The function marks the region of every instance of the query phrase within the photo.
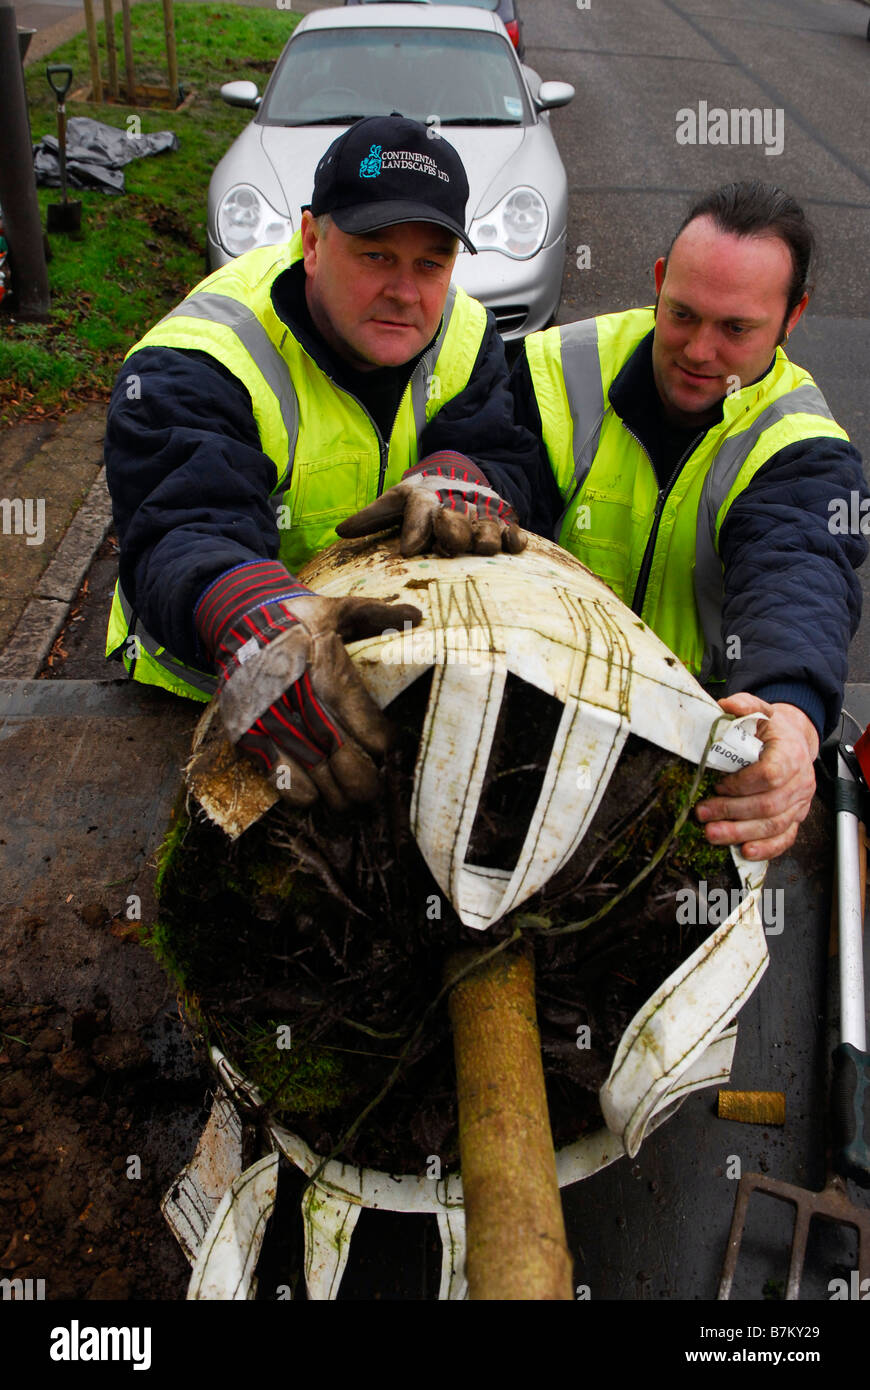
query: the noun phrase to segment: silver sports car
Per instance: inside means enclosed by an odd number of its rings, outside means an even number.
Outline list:
[[[563,82],[541,82],[537,74],[520,64],[503,23],[495,14],[479,9],[385,3],[314,11],[301,21],[279,57],[262,99],[253,82],[229,82],[220,90],[229,103],[256,109],[255,117],[219,163],[210,182],[208,204],[208,259],[214,269],[253,247],[285,240],[300,226],[301,209],[310,201],[316,164],[342,128],[362,117],[398,113],[430,124],[433,139],[448,138],[463,159],[469,182],[468,231],[479,252],[475,257],[460,248],[453,279],[493,311],[504,338],[514,339],[545,326],[558,308],[566,245],[567,179],[550,129],[548,111],[571,101],[575,89]]]

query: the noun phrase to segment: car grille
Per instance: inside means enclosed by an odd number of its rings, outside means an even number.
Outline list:
[[[529,310],[527,305],[489,305],[496,318],[497,329],[500,333],[513,332],[520,330],[527,319]]]

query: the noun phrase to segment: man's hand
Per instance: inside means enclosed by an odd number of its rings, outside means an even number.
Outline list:
[[[705,824],[707,840],[716,845],[738,844],[748,859],[773,859],[788,850],[796,839],[799,825],[807,817],[816,787],[813,765],[820,745],[816,729],[807,716],[795,706],[783,703],[771,705],[745,691],[718,701],[723,710],[737,716],[761,711],[768,719],[759,725],[757,736],[765,746],[758,762],[724,778],[716,787],[717,796],[700,803],[696,810],[698,820]]]
[[[465,553],[492,555],[503,549],[516,554],[527,545],[527,537],[517,524],[514,510],[491,487],[482,471],[463,455],[450,450],[431,455],[404,474],[401,482],[389,489],[378,499],[337,526],[335,531],[343,538],[355,538],[379,531],[401,522],[400,550],[403,556],[416,556],[432,546],[438,554],[449,556]]]
[[[263,560],[229,572],[213,583],[197,604],[194,622],[218,670],[221,713],[230,741],[246,752],[287,801],[299,806],[311,805],[320,794],[333,809],[345,810],[350,802],[370,802],[378,793],[378,770],[370,754],[384,753],[391,742],[391,726],[370,695],[343,644],[407,622],[418,624],[422,615],[417,607],[355,597],[331,598],[316,595],[293,579],[279,562]]]

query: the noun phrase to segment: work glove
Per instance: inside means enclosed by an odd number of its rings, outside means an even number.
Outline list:
[[[512,507],[493,490],[483,472],[464,455],[453,451],[442,451],[431,455],[405,473],[399,483],[385,491],[381,497],[337,526],[337,534],[344,539],[369,535],[401,521],[400,551],[403,556],[418,555],[433,545],[436,553],[449,556],[465,553],[492,555],[503,549],[515,554],[525,548],[528,538],[518,525]]]
[[[194,621],[201,640],[217,669],[220,710],[230,741],[248,754],[286,800],[297,806],[311,805],[320,794],[332,809],[345,810],[351,802],[371,801],[378,793],[378,770],[370,754],[383,754],[390,744],[391,727],[366,688],[343,644],[421,620],[419,608],[356,597],[330,598],[317,595],[295,580],[278,561],[255,561],[225,573],[206,590],[196,606]]]

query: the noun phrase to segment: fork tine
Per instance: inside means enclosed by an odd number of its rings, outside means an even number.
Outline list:
[[[723,1266],[717,1298],[721,1302],[730,1299],[731,1291],[743,1234],[749,1199],[754,1186],[753,1182],[747,1180],[755,1175],[746,1175],[741,1178],[738,1186],[729,1234],[725,1260]]]
[[[796,1211],[786,1292],[785,1297],[787,1301],[796,1301],[799,1297],[799,1292],[804,1262],[811,1215],[810,1208],[800,1200],[788,1199],[794,1201]]]

